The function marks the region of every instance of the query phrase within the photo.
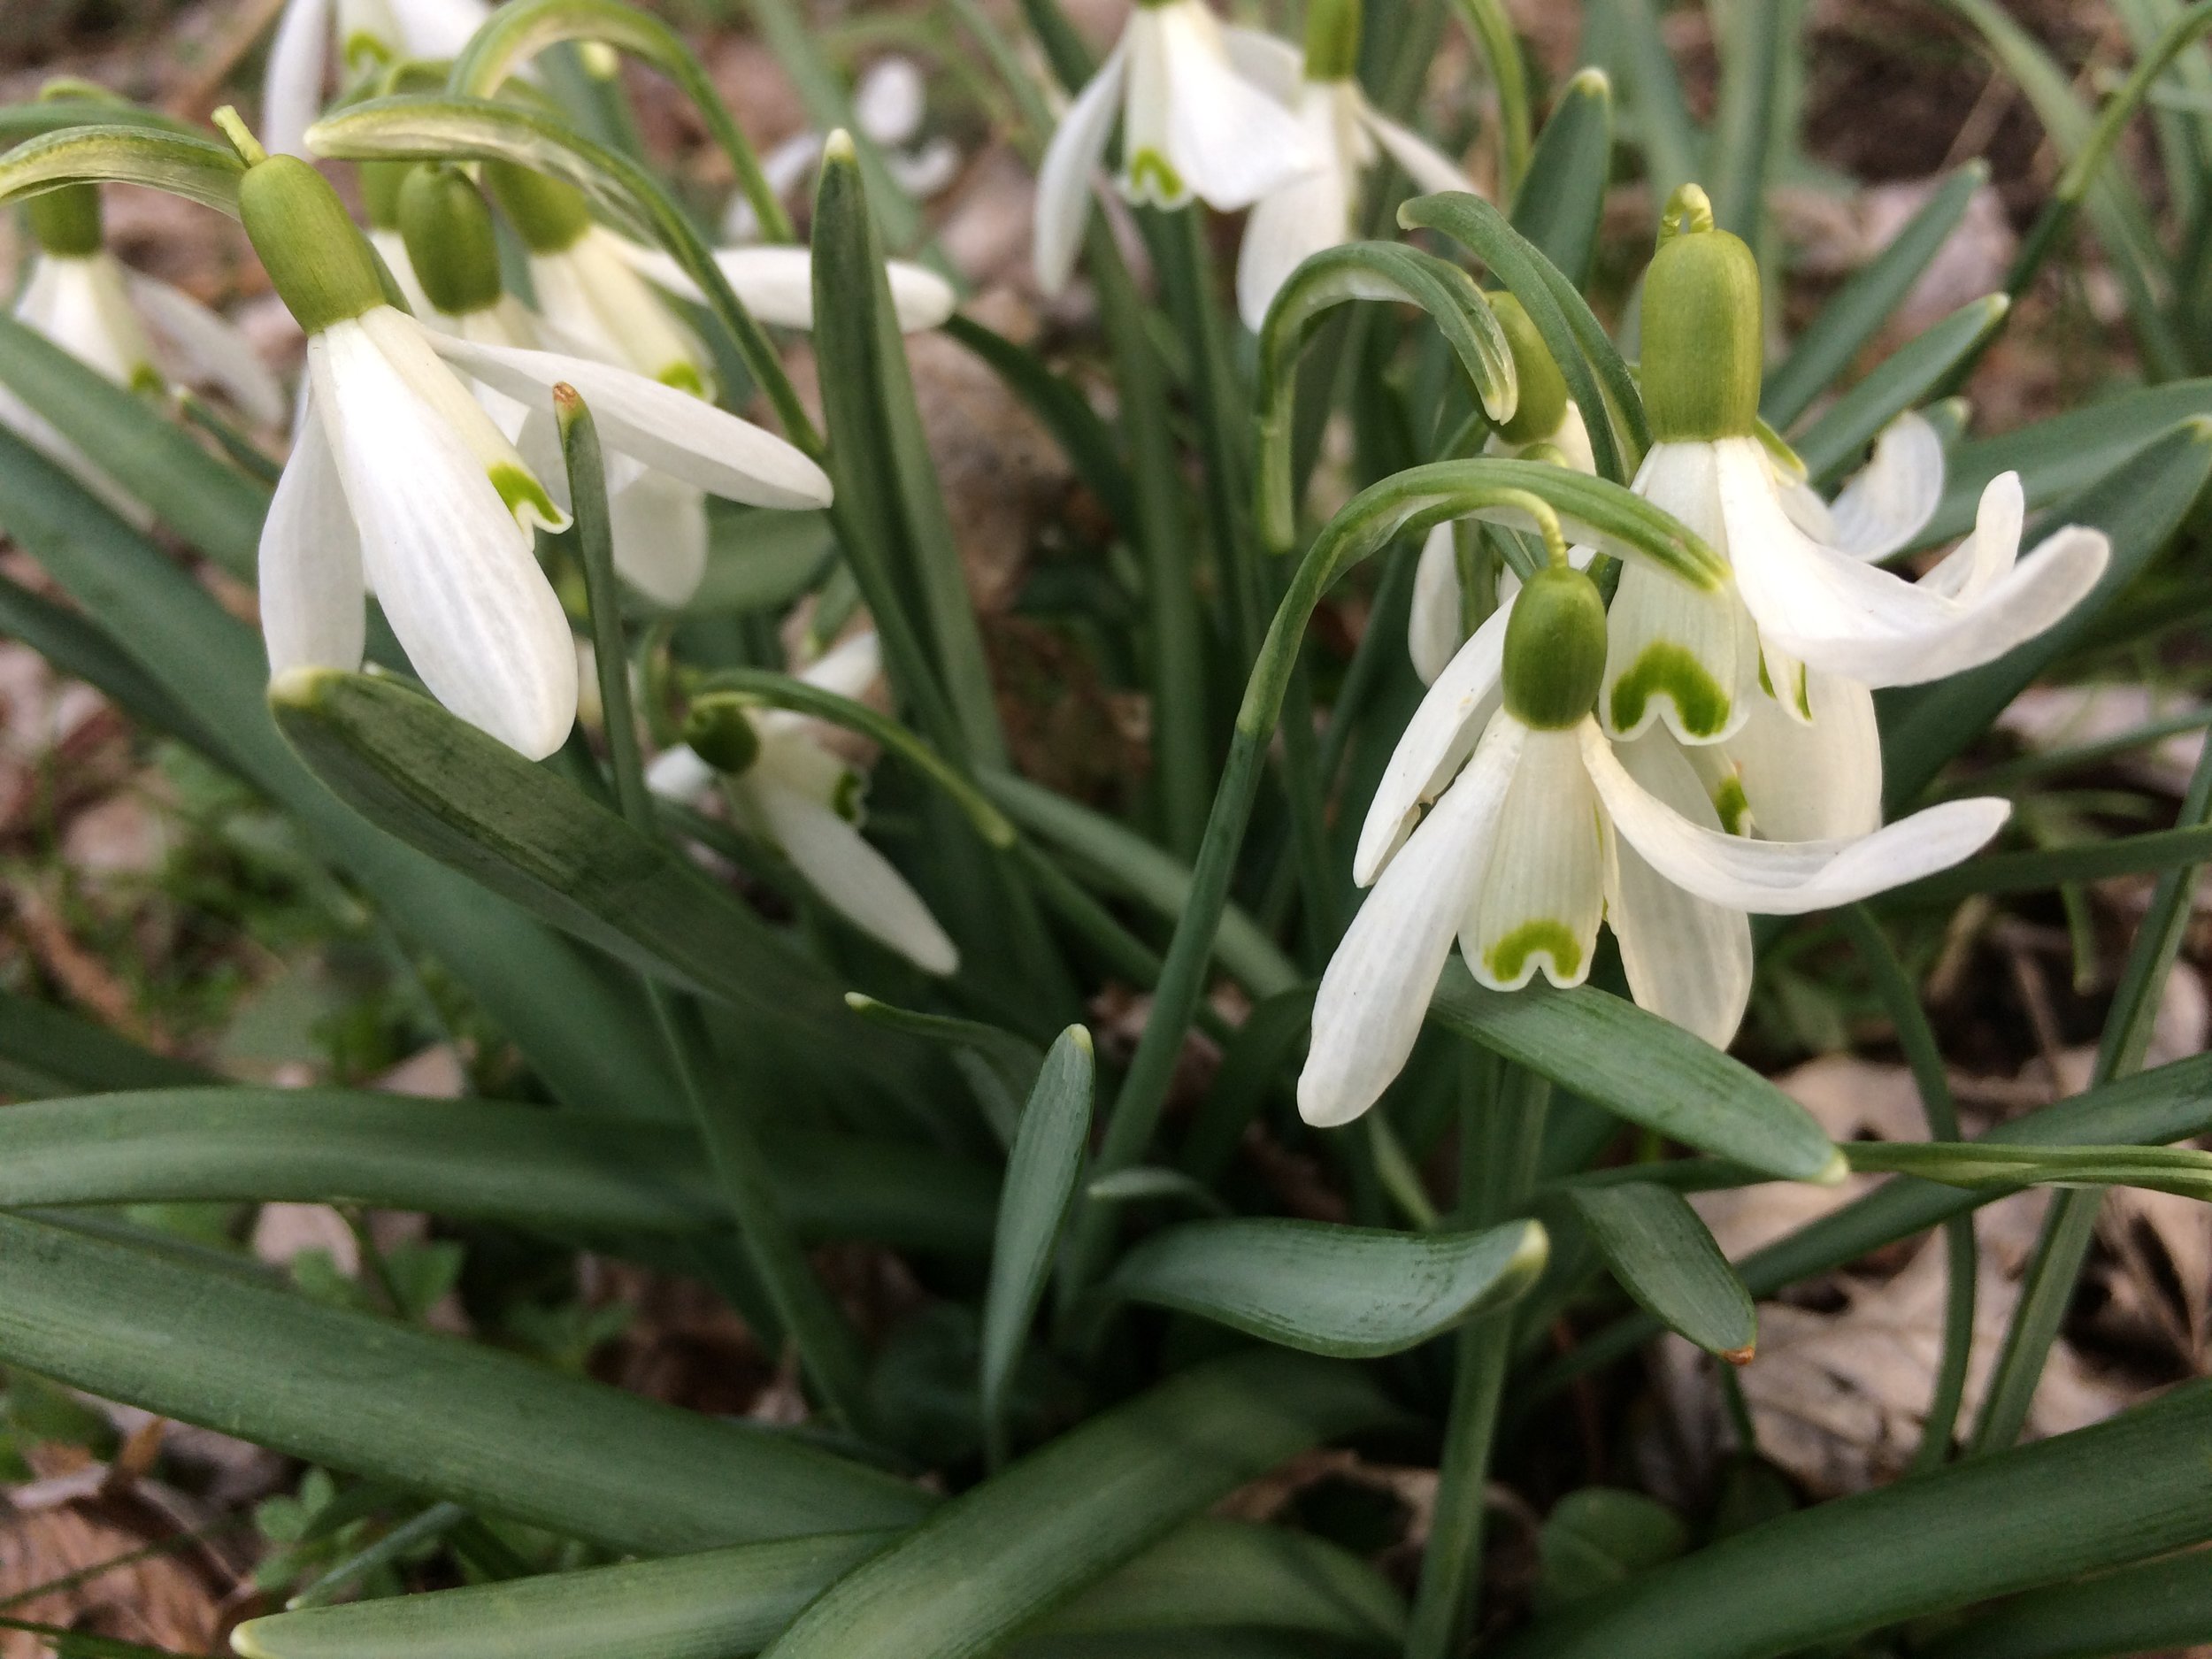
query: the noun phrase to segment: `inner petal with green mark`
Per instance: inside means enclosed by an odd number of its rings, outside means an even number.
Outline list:
[[[1672,705],[1672,722],[1683,736],[1697,739],[1715,739],[1726,729],[1732,711],[1732,699],[1716,677],[1689,648],[1671,641],[1655,641],[1647,644],[1628,668],[1612,685],[1608,710],[1610,725],[1621,733],[1634,730],[1643,722],[1653,698],[1664,698]]]
[[[515,518],[526,528],[534,521],[545,526],[559,526],[566,520],[538,479],[525,467],[508,463],[498,463],[488,468],[489,480]]]
[[[1187,190],[1178,172],[1160,151],[1148,148],[1139,150],[1127,164],[1126,172],[1132,196],[1148,198],[1162,207],[1179,204],[1187,196]]]
[[[1486,949],[1483,964],[1490,975],[1506,983],[1519,981],[1538,956],[1548,957],[1550,978],[1571,981],[1580,977],[1583,952],[1579,941],[1565,924],[1548,918],[1525,922]]]

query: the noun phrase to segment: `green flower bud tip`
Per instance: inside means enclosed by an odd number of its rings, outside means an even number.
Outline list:
[[[1703,191],[1686,185],[1669,204],[1658,250],[1646,276],[1642,311],[1642,391],[1654,436],[1658,442],[1699,442],[1753,435],[1757,428],[1763,351],[1760,282],[1755,258],[1742,240],[1714,227]]]
[[[278,292],[303,330],[311,336],[388,303],[377,259],[327,181],[310,165],[296,157],[280,155],[250,165],[240,186],[240,209],[248,235]]]
[[[86,258],[100,251],[103,245],[101,205],[97,187],[90,184],[70,184],[31,196],[24,204],[29,228],[39,247],[49,254],[66,257]]]
[[[1509,714],[1534,730],[1564,730],[1577,726],[1594,709],[1602,677],[1607,649],[1606,611],[1596,586],[1586,574],[1563,565],[1551,565],[1525,583],[1507,626],[1502,667],[1504,706]]]
[[[563,252],[574,246],[593,227],[587,200],[580,189],[565,180],[504,161],[488,161],[483,167],[484,180],[531,251],[541,255]]]
[[[710,766],[724,774],[739,775],[749,770],[759,756],[759,740],[749,715],[735,697],[723,696],[701,699],[693,704],[684,726],[684,741]]]
[[[1363,30],[1362,0],[1310,0],[1307,12],[1304,48],[1304,79],[1314,83],[1348,80],[1356,74]]]
[[[1502,291],[1486,296],[1506,336],[1512,353],[1519,393],[1517,404],[1512,418],[1498,428],[1501,436],[1512,444],[1524,445],[1551,439],[1557,434],[1565,419],[1570,396],[1563,376],[1523,305],[1512,294]]]
[[[449,316],[466,316],[495,306],[503,293],[495,234],[488,207],[468,176],[451,165],[438,164],[417,166],[408,171],[400,190],[398,225],[417,276],[432,304]]]

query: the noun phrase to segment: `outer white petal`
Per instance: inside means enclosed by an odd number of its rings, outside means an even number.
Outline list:
[[[722,250],[715,255],[717,264],[748,308],[763,322],[799,329],[810,328],[814,323],[810,250],[785,245]],[[902,332],[910,333],[941,326],[956,311],[958,297],[950,284],[934,272],[909,261],[891,260],[885,265],[894,311]]]
[[[1847,484],[1828,510],[1833,537],[1827,544],[1855,558],[1877,562],[1909,545],[1932,516],[1942,495],[1947,464],[1941,440],[1932,425],[1917,413],[1909,412],[1891,422],[1878,436],[1870,464]]]
[[[1590,775],[1619,834],[1664,878],[1715,903],[1762,914],[1797,914],[1852,902],[1962,862],[1995,834],[2010,813],[2009,803],[1988,798],[1952,801],[1929,808],[1867,836],[1842,841],[1778,842],[1737,838],[1692,822],[1642,787],[1624,769],[1602,734],[1593,727],[1585,731],[1583,748]]]
[[[672,608],[683,604],[697,591],[707,565],[709,533],[704,495],[697,486],[649,470],[618,489],[611,488],[609,504],[614,564],[618,574],[658,605]]]
[[[303,134],[320,112],[326,60],[333,28],[331,0],[288,0],[272,46],[265,78],[259,137],[269,151],[309,158]]]
[[[1386,154],[1405,172],[1421,192],[1457,191],[1473,193],[1475,188],[1462,167],[1417,133],[1379,112],[1362,96],[1360,111],[1363,126]]]
[[[273,677],[295,667],[315,666],[357,670],[364,660],[365,608],[360,541],[322,422],[311,406],[266,513],[259,541],[258,583],[260,617]]]
[[[920,69],[910,58],[895,55],[878,61],[862,75],[853,98],[855,120],[862,132],[879,146],[904,145],[919,131],[926,113],[926,86]]]
[[[1965,603],[1976,602],[2016,565],[2025,513],[2024,495],[2018,473],[2007,471],[1991,480],[1978,503],[1975,531],[1920,580],[1922,588]]]
[[[885,157],[886,169],[895,182],[917,201],[926,201],[948,188],[958,175],[964,159],[960,148],[951,139],[940,135],[911,151],[890,151]]]
[[[1504,639],[1512,607],[1509,602],[1501,606],[1453,657],[1417,709],[1386,768],[1361,832],[1355,859],[1355,880],[1363,887],[1372,883],[1413,828],[1420,806],[1443,790],[1488,725],[1502,698],[1501,678]]]
[[[1309,1124],[1331,1127],[1364,1113],[1402,1069],[1413,1046],[1462,916],[1486,871],[1496,823],[1527,732],[1519,723],[1502,716],[1493,719],[1469,764],[1392,864],[1351,924],[1325,972],[1314,1009],[1310,1051],[1296,1087],[1301,1117]]]
[[[1616,936],[1632,994],[1638,1004],[1724,1050],[1741,1022],[1753,984],[1754,954],[1750,924],[1743,912],[1701,899],[1660,876],[1637,851],[1609,832],[1612,856],[1609,869],[1608,919]],[[1689,757],[1710,754],[1711,749],[1686,751],[1663,732],[1615,748],[1622,764],[1644,789],[1693,823],[1717,833],[1721,826]]]
[[[1295,107],[1304,87],[1303,54],[1297,47],[1265,31],[1229,24],[1221,27],[1222,46],[1233,69],[1286,106]]]
[[[1061,119],[1041,162],[1036,189],[1033,256],[1038,287],[1049,296],[1063,292],[1071,276],[1089,211],[1093,176],[1102,160],[1129,73],[1129,49],[1125,41],[1115,48]]]
[[[365,572],[417,672],[446,707],[533,759],[559,748],[575,718],[578,689],[577,660],[566,617],[534,557],[532,534],[518,524],[470,446],[385,356],[377,340],[357,321],[336,325],[310,340],[309,365],[312,391],[362,542]],[[463,405],[477,407],[456,388]]]
[[[1234,70],[1220,37],[1220,26],[1202,0],[1172,0],[1148,10],[1162,34],[1166,86],[1162,154],[1189,192],[1221,211],[1234,211],[1249,205],[1298,175],[1322,164],[1294,119],[1279,102]],[[1133,95],[1128,146],[1133,161],[1141,138]],[[1132,28],[1148,14],[1141,12]]]
[[[2095,586],[2109,557],[2108,543],[2101,533],[2070,526],[1962,603],[1812,543],[1789,522],[1750,439],[1718,443],[1721,495],[1738,587],[1763,636],[1808,664],[1874,686],[1913,684],[1946,677],[1990,660],[2055,624]],[[2012,493],[2000,479],[1985,493],[1985,506],[2001,522],[2010,521]],[[1986,568],[2003,562],[1978,533],[1975,564]]]
[[[826,474],[792,445],[692,396],[618,367],[557,353],[497,347],[440,337],[434,348],[472,376],[544,413],[550,411],[550,388],[565,381],[584,398],[608,446],[715,495],[759,507],[815,508],[828,504],[833,493]]]
[[[176,378],[193,383],[212,384],[223,391],[245,416],[261,425],[273,426],[284,421],[288,405],[281,386],[262,361],[247,335],[233,323],[192,296],[165,282],[134,273],[127,275],[127,288],[140,313],[169,344],[182,372]]]
[[[457,56],[491,13],[486,0],[387,0],[408,56],[433,61],[447,60]]]
[[[1425,685],[1433,685],[1462,645],[1464,608],[1459,579],[1455,539],[1450,522],[1435,526],[1425,539],[1417,566],[1408,625],[1408,648],[1415,672]]]
[[[694,380],[702,388],[711,383],[711,363],[702,343],[630,264],[626,239],[595,226],[572,247],[558,253],[534,255],[529,265],[538,308],[551,336],[572,342],[583,354],[663,381]]]
[[[1604,845],[1597,799],[1583,761],[1577,731],[1530,731],[1524,740],[1522,754],[1500,814],[1487,872],[1477,894],[1464,911],[1460,928],[1461,950],[1478,981],[1496,990],[1516,990],[1530,983],[1540,966],[1546,978],[1562,987],[1580,985],[1588,973],[1605,907]]]
[[[1747,700],[1752,710],[1743,727],[1721,749],[1737,768],[1740,787],[1757,833],[1768,839],[1788,841],[1839,840],[1870,833],[1880,826],[1883,778],[1880,738],[1871,694],[1865,687],[1816,671],[1808,671],[1805,687],[1812,715],[1809,724],[1793,718],[1763,693]]]
[[[663,798],[686,803],[696,802],[714,787],[721,775],[687,745],[680,744],[661,752],[645,769],[645,781],[649,791]]]
[[[882,675],[882,657],[879,637],[873,630],[865,630],[843,640],[795,676],[805,684],[855,700],[864,696]]]
[[[784,788],[773,781],[748,774],[739,784],[770,833],[824,900],[862,930],[934,975],[950,975],[958,966],[958,951],[920,898],[896,869],[848,822],[810,796]]]
[[[1240,317],[1248,327],[1257,332],[1277,292],[1304,258],[1350,240],[1358,180],[1351,159],[1338,142],[1338,91],[1328,84],[1308,83],[1297,105],[1298,119],[1320,165],[1260,198],[1246,226],[1237,271],[1237,293]]]
[[[117,384],[136,388],[150,377],[157,380],[151,345],[127,291],[122,268],[111,254],[102,251],[81,257],[41,254],[17,311],[19,320]]]

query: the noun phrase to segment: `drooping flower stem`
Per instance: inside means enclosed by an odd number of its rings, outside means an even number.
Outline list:
[[[695,1002],[668,987],[648,980],[646,993],[736,1228],[776,1313],[797,1347],[805,1370],[829,1409],[854,1428],[862,1427],[864,1358],[858,1337],[817,1277],[780,1210],[774,1184],[744,1102],[711,1089],[711,1047]],[[602,450],[589,412],[572,389],[557,388],[555,403],[573,504],[572,543],[583,566],[611,764],[618,807],[634,828],[657,836],[653,802],[645,784],[620,612]]]

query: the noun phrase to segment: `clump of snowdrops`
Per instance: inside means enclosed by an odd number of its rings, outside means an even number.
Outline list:
[[[2206,1065],[2141,1066],[2212,802],[2201,765],[2176,830],[2039,853],[2005,849],[2013,801],[1959,768],[2014,695],[2145,616],[2127,597],[2189,572],[2177,533],[2212,465],[2203,381],[2143,390],[2005,438],[1974,440],[1958,387],[2075,227],[2132,113],[2205,21],[2181,11],[2091,121],[2008,287],[1853,373],[1978,182],[1963,172],[1793,341],[1778,341],[1765,216],[1788,7],[1730,10],[1724,132],[1690,124],[1644,5],[1615,7],[1592,42],[1636,69],[1634,145],[1617,151],[1613,82],[1592,66],[1534,100],[1501,6],[1311,0],[1298,40],[1224,22],[1201,0],[1140,4],[1102,58],[1042,0],[1016,33],[967,0],[930,18],[1035,162],[1034,280],[1079,321],[1042,351],[971,319],[921,204],[959,164],[910,65],[846,85],[782,0],[758,10],[822,129],[762,162],[679,35],[619,0],[292,0],[258,112],[190,128],[73,83],[6,111],[0,196],[21,203],[30,257],[0,349],[0,525],[68,603],[7,584],[9,628],[296,819],[308,847],[512,1049],[495,1098],[242,1088],[50,1014],[0,1029],[12,1069],[52,1087],[0,1119],[0,1360],[107,1399],[224,1430],[333,1471],[332,1526],[379,1519],[378,1542],[231,1640],[247,1655],[1226,1654],[1770,1655],[1889,1631],[1863,1651],[2021,1654],[2005,1631],[2208,1594],[2200,1558],[2153,1559],[2212,1536],[2212,1396],[2188,1387],[2097,1428],[2015,1448],[2105,1185],[2212,1193]],[[1949,1230],[1952,1310],[1911,1477],[1879,1492],[1728,1525],[1614,1502],[1555,1447],[1558,1394],[1669,1330],[1708,1353],[1711,1389],[1757,1359],[1755,1300],[1934,1226]],[[90,1208],[202,1199],[364,1204],[703,1279],[792,1372],[805,1421],[772,1428],[673,1409],[421,1320],[423,1297],[337,1307]],[[1146,703],[1148,764],[1104,806],[1022,778],[912,388],[905,338],[941,328],[1002,379],[1064,451],[1094,511],[1064,527],[1068,633]],[[2088,1093],[1966,1142],[1897,937],[1925,941],[1965,898],[2155,870]],[[1731,1049],[1757,991],[1759,953],[1836,918],[1921,1085],[1926,1141],[1842,1146]],[[281,388],[228,322],[106,251],[101,196],[148,186],[235,216],[306,343],[303,375]],[[1325,1443],[1437,1471],[1409,1555],[1315,1511],[1217,1505]],[[2030,1185],[2064,1187],[1970,1427],[1975,1205]],[[1898,1174],[1899,1179],[1732,1264],[1685,1191]],[[1467,23],[1494,126],[1481,185],[1411,111],[1448,17]],[[1548,1496],[1538,1593],[1486,1594],[1486,1490],[1537,1463]],[[1609,329],[1584,298],[1616,166],[1641,172],[1657,222]],[[737,180],[713,204],[637,150],[630,97],[686,102]],[[838,1241],[898,1256],[927,1315],[866,1330],[810,1248]],[[1237,1153],[1310,1160],[1341,1218],[1300,1216]],[[1133,1044],[1107,1053],[1085,1026],[1110,986],[1142,993]],[[449,1587],[344,1599],[434,1548]],[[2145,337],[2172,335],[2173,269],[2142,278]],[[201,582],[202,564],[256,588],[257,630]],[[1309,625],[1358,595],[1348,654]],[[795,389],[786,345],[807,338],[819,407]],[[1229,270],[1217,215],[1248,211]]]

